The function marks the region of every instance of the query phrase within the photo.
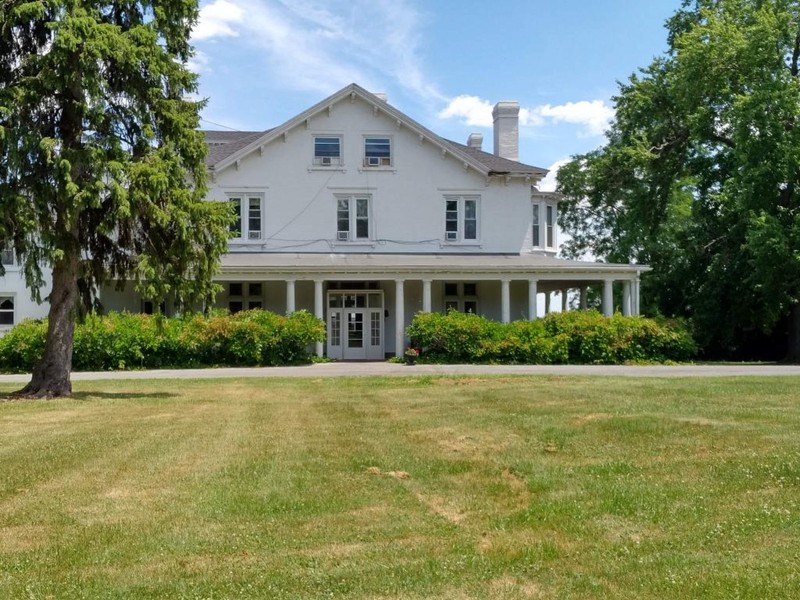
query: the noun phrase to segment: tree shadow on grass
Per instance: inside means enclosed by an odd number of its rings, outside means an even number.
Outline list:
[[[72,394],[69,398],[81,401],[88,401],[102,399],[122,400],[129,399],[157,399],[174,398],[179,396],[179,394],[166,392],[159,392],[143,393],[137,392],[113,392],[91,391],[79,391]],[[0,402],[41,401],[47,401],[48,399],[27,397],[18,395],[18,392],[0,392]]]

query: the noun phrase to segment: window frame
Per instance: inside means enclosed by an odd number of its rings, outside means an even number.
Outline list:
[[[374,135],[365,135],[363,138],[363,167],[373,169],[386,168],[390,168],[394,166],[393,155],[393,137],[386,135],[376,134]],[[386,146],[386,152],[378,152],[375,147],[380,144]],[[372,150],[369,149],[371,144]]]
[[[372,196],[368,194],[355,194],[335,194],[336,208],[336,233],[335,242],[340,243],[360,243],[367,242],[373,240],[372,229],[373,219]],[[347,204],[347,215],[346,219],[342,217],[342,202]],[[360,213],[358,208],[366,207],[366,216]],[[341,227],[346,223],[347,229]],[[358,232],[362,232],[366,229],[365,235]]]
[[[14,249],[10,241],[8,243],[0,247],[0,263],[5,267],[11,267],[16,265]]]
[[[531,224],[531,248],[534,250],[542,250],[552,252],[557,251],[557,205],[550,202],[538,200],[532,201]]]
[[[264,193],[246,191],[240,192],[232,191],[226,193],[227,201],[232,204],[238,201],[238,210],[234,209],[237,216],[235,223],[230,226],[230,240],[238,242],[259,242],[264,240],[266,203]],[[257,208],[258,229],[253,228],[253,216],[254,208]],[[234,227],[239,224],[238,230]]]
[[[336,167],[343,164],[342,158],[343,154],[342,144],[343,146],[343,136],[334,134],[317,134],[313,135],[314,145],[313,163],[315,167]],[[322,140],[336,140],[336,154],[320,153],[319,142]]]
[[[259,309],[263,310],[264,306],[264,282],[258,281],[232,281],[227,283],[227,308],[230,314],[235,314],[241,311]],[[239,293],[233,293],[234,290]],[[237,305],[234,309],[234,305]]]
[[[17,323],[16,314],[16,294],[4,293],[0,293],[0,316],[8,314],[11,315],[9,323],[3,323],[1,318],[0,321],[0,328],[5,329],[12,328]],[[2,308],[2,304],[8,300],[11,304],[11,308]]]
[[[444,196],[445,204],[444,242],[448,244],[477,244],[480,240],[480,213],[481,197],[477,194],[449,194]],[[468,206],[473,205],[473,215],[469,216]],[[467,237],[470,222],[472,225],[472,235]],[[456,210],[452,211],[451,204],[455,202]],[[455,229],[450,225],[455,222]],[[456,214],[453,220],[452,214]]]
[[[477,282],[471,281],[466,282],[462,281],[457,282],[445,281],[442,286],[443,306],[445,314],[451,308],[459,312],[466,313],[479,314],[479,299]],[[456,286],[456,294],[448,293],[448,286]],[[467,286],[474,287],[474,294],[467,294]],[[467,310],[470,305],[474,310]]]

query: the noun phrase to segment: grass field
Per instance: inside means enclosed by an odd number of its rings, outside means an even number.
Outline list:
[[[0,598],[193,598],[515,599],[520,598],[800,598],[800,378],[761,379],[459,378],[424,377],[408,379],[232,380],[77,383],[74,399],[50,401],[0,401]],[[0,396],[18,386],[2,385]]]

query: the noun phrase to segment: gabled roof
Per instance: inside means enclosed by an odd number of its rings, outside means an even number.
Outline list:
[[[548,170],[509,160],[472,148],[442,138],[389,104],[384,100],[353,83],[344,88],[279,126],[262,132],[233,132],[211,131],[205,132],[209,150],[206,162],[211,171],[219,171],[233,164],[243,157],[278,138],[317,114],[348,98],[352,100],[359,98],[373,106],[374,110],[383,112],[418,135],[420,139],[433,144],[445,153],[449,153],[455,158],[484,175],[494,175],[499,174],[544,177]]]

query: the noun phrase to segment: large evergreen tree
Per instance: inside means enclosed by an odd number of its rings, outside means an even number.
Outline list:
[[[568,198],[560,224],[574,237],[566,252],[575,257],[587,251],[612,260],[633,260],[654,266],[643,291],[652,311],[691,317],[699,339],[710,354],[734,356],[748,353],[747,344],[760,335],[788,334],[788,359],[800,360],[800,132],[800,3],[796,0],[685,0],[683,7],[668,22],[668,52],[619,87],[616,118],[609,131],[608,143],[597,151],[576,157],[559,172],[559,188]]]
[[[0,4],[0,244],[11,242],[35,298],[40,296],[43,267],[52,268],[48,335],[43,357],[22,394],[43,397],[71,394],[70,376],[74,323],[83,298],[92,296],[105,283],[132,280],[144,297],[156,300],[169,296],[187,308],[212,295],[211,278],[226,247],[228,214],[222,205],[205,202],[205,145],[197,129],[199,104],[186,98],[196,90],[196,76],[185,67],[192,51],[188,37],[198,15],[197,0],[3,0]]]

